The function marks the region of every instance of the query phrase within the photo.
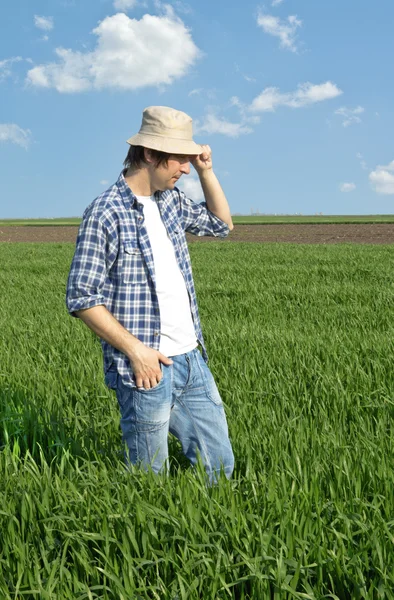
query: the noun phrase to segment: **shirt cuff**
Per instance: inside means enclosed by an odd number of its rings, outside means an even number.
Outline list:
[[[212,232],[215,237],[226,237],[229,235],[230,231],[228,224],[223,221],[216,215],[207,208],[206,203],[204,203],[210,218],[212,225]]]
[[[78,315],[75,314],[76,311],[87,309],[96,306],[101,305],[105,305],[105,300],[104,296],[100,295],[96,295],[94,296],[82,297],[80,298],[67,300],[67,309],[71,316],[78,318]]]

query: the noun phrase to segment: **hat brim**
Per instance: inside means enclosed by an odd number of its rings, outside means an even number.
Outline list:
[[[193,155],[199,155],[204,151],[202,147],[194,142],[189,140],[184,140],[138,133],[127,140],[127,143],[131,145],[140,146],[172,154]]]

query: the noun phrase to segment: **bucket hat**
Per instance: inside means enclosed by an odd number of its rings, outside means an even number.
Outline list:
[[[139,132],[127,140],[128,144],[161,151],[171,154],[200,155],[204,149],[193,141],[192,118],[185,113],[169,107],[161,106],[151,106],[144,109],[143,113],[142,122]]]

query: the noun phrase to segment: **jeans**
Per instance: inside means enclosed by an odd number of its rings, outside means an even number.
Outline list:
[[[143,388],[134,388],[124,385],[120,375],[115,371],[107,371],[106,384],[115,389],[120,409],[123,440],[127,444],[126,459],[145,468],[149,465],[155,473],[168,469],[168,433],[171,432],[181,443],[183,452],[193,465],[197,464],[199,454],[211,482],[215,480],[222,466],[227,479],[231,477],[234,467],[234,457],[228,434],[228,429],[222,400],[212,374],[197,347],[190,352],[170,357],[174,364],[168,365],[160,363],[162,378],[156,386],[147,390]]]

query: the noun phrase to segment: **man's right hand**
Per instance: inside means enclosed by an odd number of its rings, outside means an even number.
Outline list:
[[[137,388],[141,388],[150,389],[156,386],[160,381],[162,377],[160,366],[160,361],[167,365],[173,364],[172,360],[161,353],[147,346],[141,342],[134,347],[132,355],[128,355],[135,377]]]
[[[125,329],[113,315],[108,310],[104,305],[99,305],[86,309],[76,311],[76,315],[93,331],[102,339],[125,354],[129,359],[136,377],[136,381],[137,387],[148,389],[156,386],[162,377],[160,366],[160,361],[167,365],[173,364],[173,361],[159,352],[147,346]]]

